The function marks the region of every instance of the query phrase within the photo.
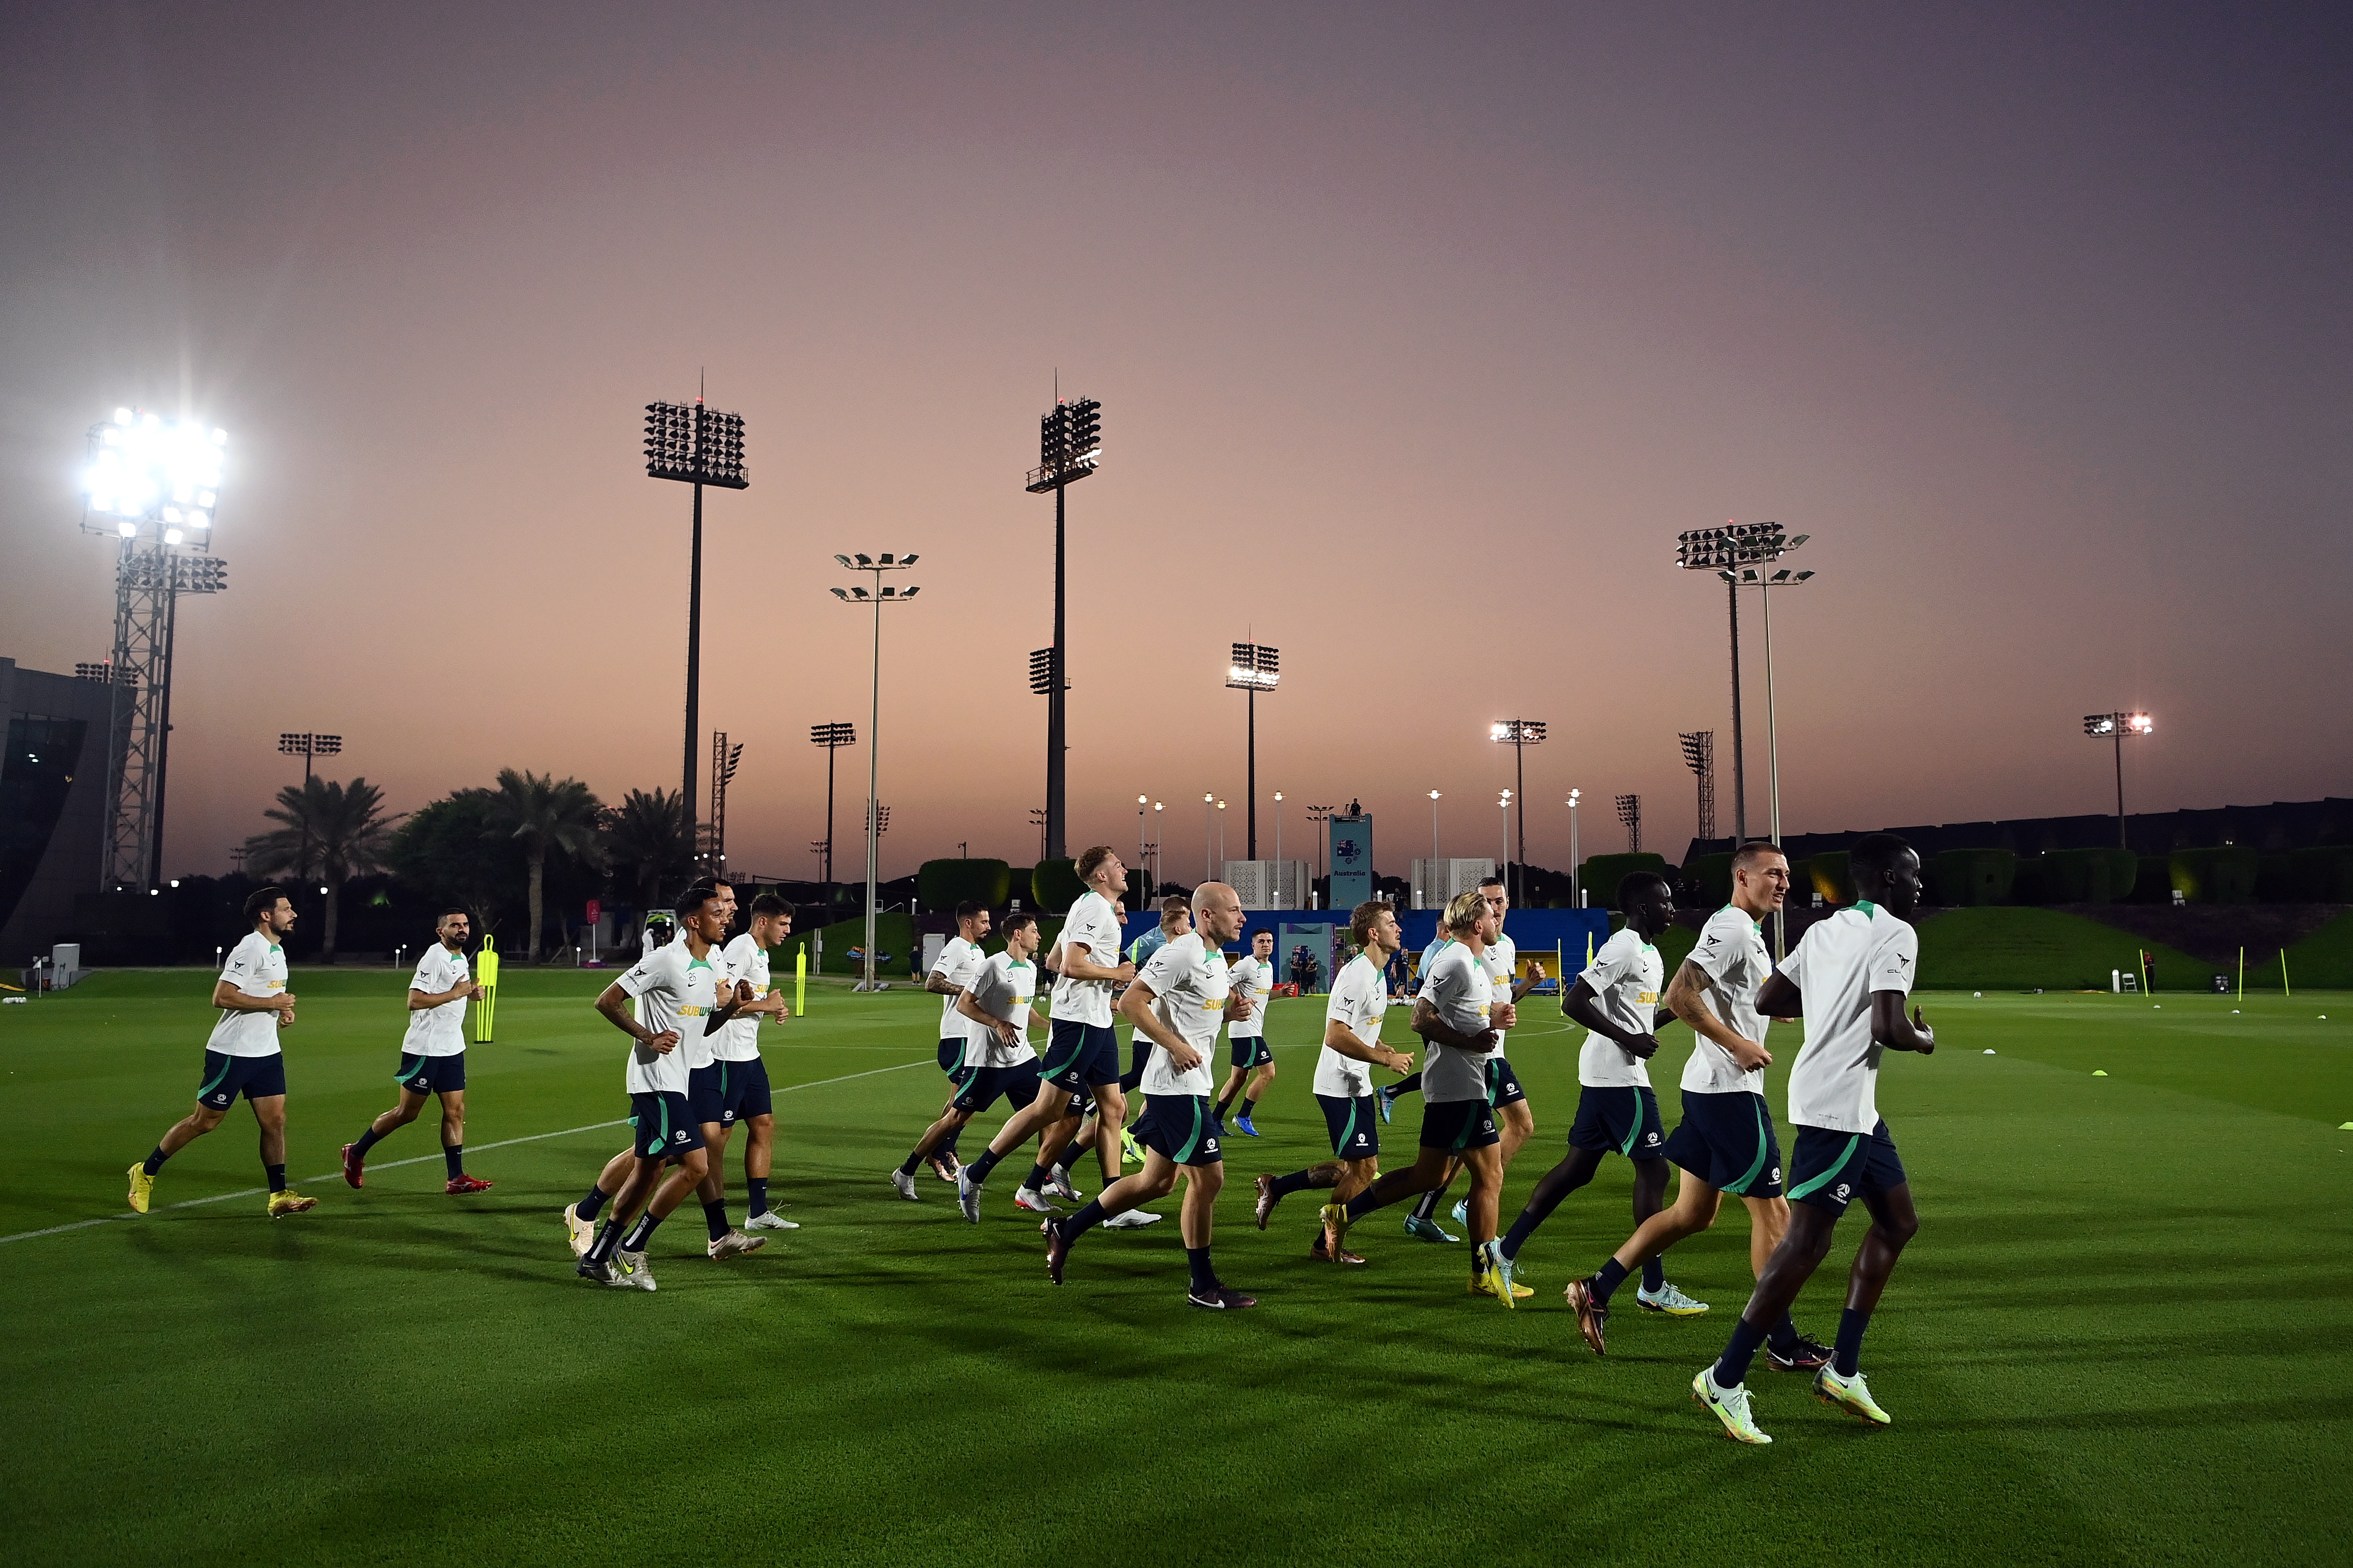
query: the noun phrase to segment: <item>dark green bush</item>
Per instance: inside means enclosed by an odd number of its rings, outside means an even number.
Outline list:
[[[1849,873],[1849,854],[1845,851],[1833,851],[1815,856],[1804,863],[1807,879],[1814,892],[1820,895],[1826,904],[1842,906],[1853,904],[1856,898]]]
[[[1010,868],[1006,861],[986,858],[926,860],[918,871],[918,897],[924,910],[951,913],[958,904],[969,900],[994,910],[1004,908],[1010,894]]]
[[[2138,858],[2138,871],[2130,897],[2131,902],[2149,904],[2167,904],[2171,901],[2172,887],[2169,856],[2142,856]]]
[[[1926,868],[1929,894],[1936,904],[1946,907],[1977,907],[2008,903],[2016,874],[2017,858],[2010,850],[1996,848],[1950,849],[1934,857]]]
[[[1078,876],[1074,860],[1065,859],[1038,861],[1031,877],[1030,889],[1038,912],[1066,915],[1071,907],[1088,889]]]
[[[1616,909],[1618,884],[1628,875],[1640,871],[1653,873],[1672,881],[1672,869],[1662,856],[1649,852],[1593,856],[1585,860],[1581,880],[1590,906]]]
[[[2132,896],[2141,870],[2139,858],[2123,848],[2086,848],[2052,851],[2039,858],[2041,865],[2042,902],[2052,904],[2091,903],[2101,904],[2126,900]]]
[[[2169,858],[2171,886],[2181,892],[2187,901],[2196,903],[2246,903],[2253,900],[2261,858],[2252,847],[2225,846],[2209,848],[2176,850]]]
[[[1712,910],[1730,903],[1733,889],[1733,854],[1727,852],[1695,857],[1682,868],[1681,880],[1683,885],[1695,888],[1701,905]]]

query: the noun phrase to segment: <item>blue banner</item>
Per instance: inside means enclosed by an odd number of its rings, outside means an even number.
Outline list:
[[[1371,815],[1335,817],[1329,821],[1331,862],[1329,908],[1335,912],[1345,912],[1374,897],[1374,885]]]

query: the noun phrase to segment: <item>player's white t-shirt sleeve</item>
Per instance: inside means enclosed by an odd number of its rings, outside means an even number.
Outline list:
[[[1888,931],[1873,951],[1867,971],[1867,988],[1873,992],[1894,991],[1908,995],[1915,983],[1918,946],[1916,929],[1902,920],[1890,920]]]

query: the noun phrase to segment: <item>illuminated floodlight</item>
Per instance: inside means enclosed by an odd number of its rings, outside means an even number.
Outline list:
[[[81,478],[90,513],[131,522],[128,531],[117,521],[115,531],[135,537],[137,524],[156,519],[196,528],[208,527],[224,474],[226,433],[185,420],[166,424],[157,416],[118,407],[112,420],[92,428],[90,462]]]
[[[1279,650],[1274,647],[1249,642],[1232,643],[1229,674],[1225,684],[1230,689],[1271,690],[1279,685]]]

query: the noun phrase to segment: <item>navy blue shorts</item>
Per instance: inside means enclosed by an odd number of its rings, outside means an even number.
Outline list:
[[[1576,1119],[1567,1141],[1571,1147],[1622,1154],[1634,1160],[1664,1158],[1664,1135],[1655,1093],[1649,1088],[1623,1087],[1582,1087]]]
[[[1017,1109],[1030,1106],[1041,1086],[1035,1059],[1003,1068],[978,1067],[970,1069],[951,1103],[954,1109],[974,1115],[986,1110],[1000,1098],[1009,1098]]]
[[[1273,1064],[1272,1052],[1262,1037],[1229,1037],[1231,1066],[1236,1068],[1252,1068]]]
[[[1773,1121],[1762,1096],[1743,1091],[1708,1092],[1684,1090],[1682,1094],[1683,1120],[1664,1145],[1666,1158],[1710,1187],[1744,1197],[1768,1198],[1782,1196],[1781,1161]]]
[[[404,1051],[400,1056],[399,1068],[395,1076],[402,1089],[417,1095],[462,1091],[465,1087],[465,1055],[462,1051],[450,1055],[420,1056]]]
[[[965,1042],[962,1037],[940,1039],[937,1048],[937,1060],[942,1070],[954,1078],[957,1077],[962,1067]]]
[[[198,1102],[216,1110],[225,1110],[232,1106],[241,1091],[248,1100],[283,1096],[286,1092],[282,1051],[260,1057],[233,1057],[208,1049],[205,1052],[204,1073],[197,1094]]]
[[[1887,1190],[1906,1184],[1907,1177],[1883,1119],[1869,1134],[1852,1133],[1797,1125],[1788,1172],[1788,1196],[1791,1202],[1803,1202],[1841,1215],[1859,1189]]]
[[[713,1124],[731,1130],[744,1115],[750,1114],[744,1108],[744,1099],[751,1079],[745,1069],[761,1065],[745,1062],[715,1061],[710,1065],[691,1069],[686,1098],[692,1119],[698,1125]],[[762,1088],[765,1089],[765,1070],[761,1070]]]
[[[1519,1083],[1516,1073],[1504,1056],[1499,1053],[1490,1058],[1487,1065],[1489,1100],[1493,1107],[1524,1102],[1526,1097]]]
[[[1146,1096],[1144,1114],[1131,1127],[1133,1133],[1141,1144],[1181,1165],[1206,1166],[1222,1163],[1218,1124],[1211,1099],[1202,1096]]]
[[[1478,1100],[1426,1103],[1419,1146],[1456,1152],[1496,1144],[1500,1140],[1491,1106],[1483,1099]]]
[[[633,1150],[640,1158],[654,1159],[672,1158],[706,1147],[696,1121],[691,1111],[688,1095],[673,1092],[631,1093],[631,1124],[634,1129]]]
[[[1329,1096],[1319,1093],[1314,1096],[1324,1115],[1334,1156],[1345,1162],[1369,1159],[1377,1155],[1379,1118],[1374,1097],[1369,1094],[1354,1098]]]
[[[1110,1026],[1094,1026],[1073,1020],[1053,1019],[1050,1024],[1049,1047],[1040,1068],[1041,1080],[1071,1092],[1119,1083],[1122,1077],[1115,1033]]]
[[[744,1121],[773,1114],[773,1094],[764,1058],[756,1058],[748,1060],[726,1064],[730,1071],[728,1085],[730,1091],[736,1093],[738,1120]],[[735,1077],[740,1074],[742,1081],[740,1092],[735,1091]]]

